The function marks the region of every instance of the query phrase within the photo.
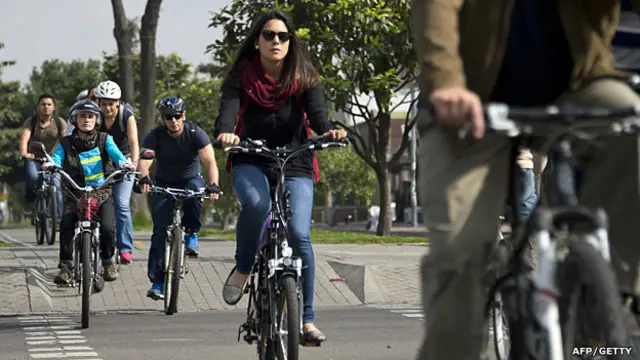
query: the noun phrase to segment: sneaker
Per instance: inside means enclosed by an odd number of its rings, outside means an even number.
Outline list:
[[[72,278],[72,274],[69,268],[65,264],[61,264],[60,267],[60,271],[58,275],[54,278],[54,283],[58,285],[69,285],[69,282],[70,284]]]
[[[103,277],[106,282],[114,281],[117,279],[119,275],[117,267],[113,263],[109,262],[107,263],[103,263]]]
[[[157,301],[158,300],[163,300],[164,298],[164,284],[162,283],[154,283],[151,288],[147,293],[147,297]]]
[[[192,233],[190,234],[186,234],[185,237],[186,248],[185,252],[187,256],[197,256],[198,254],[199,248],[197,243],[198,239],[198,235],[196,233]]]
[[[130,252],[121,252],[120,255],[120,260],[121,264],[128,264],[132,263],[132,253]]]

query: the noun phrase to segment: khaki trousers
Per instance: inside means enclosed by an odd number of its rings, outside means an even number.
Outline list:
[[[421,278],[426,331],[422,346],[418,355],[418,360],[479,360],[482,346],[484,323],[483,309],[486,299],[483,283],[487,262],[496,240],[499,216],[503,210],[508,189],[510,144],[506,138],[488,136],[478,141],[457,139],[455,131],[436,126],[422,135],[419,150],[421,196],[429,235],[430,253],[421,261]],[[622,289],[640,294],[638,280],[638,265],[640,257],[640,213],[638,141],[634,135],[602,138],[599,150],[591,154],[582,189],[581,205],[604,207],[610,219],[610,238],[614,262],[621,266],[616,270]],[[602,80],[592,83],[579,91],[563,94],[557,103],[583,106],[627,106],[640,103],[640,97],[625,84],[614,80]],[[420,111],[418,121],[424,124],[431,121],[426,111]]]

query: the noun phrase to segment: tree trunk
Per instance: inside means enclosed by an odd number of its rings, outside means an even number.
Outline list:
[[[159,14],[162,0],[148,0],[146,6],[144,14],[142,18],[140,34],[141,46],[141,72],[142,76],[141,87],[141,103],[140,107],[141,115],[139,126],[140,143],[144,135],[148,133],[152,128],[155,120],[155,106],[154,102],[156,78],[156,54],[155,50],[156,44],[156,36]],[[148,207],[146,197],[141,197],[143,203],[140,210],[148,211]]]
[[[378,225],[376,233],[377,236],[386,236],[390,235],[392,225],[391,206],[391,180],[389,164],[391,114],[380,113],[378,120],[378,141],[376,175],[378,183],[380,206],[380,212]]]
[[[129,103],[133,103],[135,89],[134,88],[133,59],[133,49],[135,36],[133,27],[131,22],[127,19],[123,5],[121,0],[112,0],[112,4],[114,17],[114,29],[113,33],[116,40],[118,51],[118,83],[122,90],[122,99]]]

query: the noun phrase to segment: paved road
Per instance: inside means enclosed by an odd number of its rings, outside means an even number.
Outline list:
[[[59,315],[23,317],[0,318],[0,343],[2,347],[2,360],[60,359],[139,359],[170,360],[251,359],[256,357],[255,346],[237,342],[237,327],[243,320],[243,313],[239,311],[210,311],[198,313],[180,313],[170,317],[158,312],[123,314],[93,315],[91,319],[91,327],[86,330],[79,330],[78,318]],[[370,360],[413,359],[421,336],[423,322],[418,319],[406,317],[388,310],[358,306],[354,307],[328,308],[316,311],[319,324],[330,339],[320,348],[303,348],[300,357],[305,360]]]

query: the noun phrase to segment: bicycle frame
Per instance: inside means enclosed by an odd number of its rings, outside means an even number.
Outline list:
[[[592,210],[579,206],[574,184],[571,145],[568,131],[564,131],[551,142],[550,157],[554,162],[554,170],[551,187],[557,198],[551,207],[543,207],[539,203],[523,229],[518,210],[521,174],[515,161],[520,145],[528,145],[533,126],[554,117],[563,120],[563,125],[574,125],[573,120],[579,118],[596,118],[631,117],[619,127],[613,126],[614,132],[629,131],[638,124],[637,109],[609,110],[600,109],[591,111],[576,109],[568,114],[562,113],[555,107],[550,107],[541,112],[535,112],[529,109],[515,109],[499,104],[487,106],[489,128],[499,131],[507,132],[508,136],[517,138],[512,145],[511,174],[510,180],[511,208],[513,213],[515,248],[511,263],[512,273],[501,277],[491,289],[490,300],[508,276],[517,276],[516,304],[526,304],[528,300],[522,298],[523,294],[531,294],[532,305],[527,306],[517,306],[518,315],[512,325],[514,329],[529,329],[529,331],[519,331],[511,335],[512,348],[520,352],[535,342],[535,325],[541,327],[546,333],[546,340],[551,360],[563,360],[563,340],[560,322],[558,299],[560,295],[556,281],[556,272],[559,254],[558,241],[551,241],[552,233],[556,236],[558,227],[576,223],[585,224],[589,227],[587,232],[594,235],[587,238],[607,262],[611,260],[608,238],[606,213],[601,209]],[[529,270],[522,258],[529,239],[537,244],[538,265],[533,271],[531,281],[526,280],[526,274]],[[515,118],[524,120],[509,120],[509,114]]]
[[[290,193],[286,189],[286,182],[285,169],[289,160],[302,152],[317,149],[332,147],[347,147],[345,142],[319,143],[322,137],[313,137],[296,149],[280,148],[270,149],[265,146],[266,141],[248,139],[235,146],[225,148],[225,152],[238,153],[251,153],[271,158],[278,166],[278,172],[275,186],[271,186],[270,194],[272,206],[269,212],[264,234],[260,239],[256,253],[254,265],[251,271],[248,289],[249,293],[249,303],[247,309],[247,322],[239,327],[238,342],[243,331],[248,333],[243,338],[249,344],[258,339],[252,332],[262,335],[263,328],[262,317],[267,315],[270,320],[266,338],[273,341],[274,334],[278,334],[281,330],[276,322],[277,318],[275,301],[280,294],[280,280],[285,277],[294,277],[297,289],[299,329],[302,334],[302,300],[303,296],[301,284],[303,264],[302,259],[293,256],[293,250],[288,243],[289,236],[287,225],[291,215],[289,200]],[[213,146],[220,148],[221,144],[216,141]],[[253,314],[252,303],[256,308],[257,314]],[[258,274],[259,285],[256,286],[256,274]],[[281,346],[286,346],[280,341]]]

